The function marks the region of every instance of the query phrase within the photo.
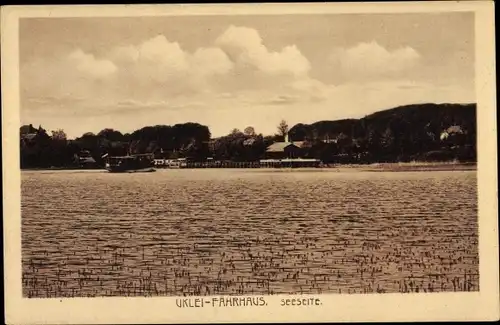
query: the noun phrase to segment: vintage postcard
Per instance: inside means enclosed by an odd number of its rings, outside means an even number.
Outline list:
[[[10,324],[73,324],[273,322],[306,322],[496,320],[499,316],[496,114],[494,24],[493,3],[488,1],[379,3],[62,6],[2,7],[2,144],[6,322]]]

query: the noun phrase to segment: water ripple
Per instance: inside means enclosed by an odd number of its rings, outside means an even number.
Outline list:
[[[132,174],[113,174],[94,172],[22,172],[22,233],[23,295],[29,297],[126,296],[245,294],[478,291],[479,287],[477,240],[477,207],[476,172],[403,172],[399,173],[341,172],[282,172],[247,170],[163,170],[156,173]]]

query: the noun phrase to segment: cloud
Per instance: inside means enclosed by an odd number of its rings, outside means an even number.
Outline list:
[[[311,67],[309,61],[299,50],[295,45],[289,45],[285,47],[278,52],[268,50],[257,30],[245,27],[239,27],[231,25],[225,32],[216,39],[215,44],[225,51],[232,60],[242,68],[248,68],[272,74],[291,74],[295,76],[302,76],[307,75]]]
[[[170,42],[164,35],[159,35],[144,42],[138,47],[139,55],[139,59],[143,61],[150,62],[157,65],[161,69],[168,69],[180,71],[188,69],[189,65],[186,53],[181,48],[178,42]]]
[[[70,53],[67,59],[70,61],[70,65],[74,65],[74,66],[79,72],[83,74],[87,74],[92,77],[99,78],[104,78],[116,72],[117,68],[113,62],[106,60],[96,59],[94,55],[83,52],[80,48]]]
[[[298,102],[299,98],[297,96],[281,95],[277,95],[279,96],[275,96],[268,99],[260,100],[256,101],[257,104],[278,105],[287,105]]]
[[[383,47],[373,40],[372,42],[362,43],[350,48],[338,48],[334,49],[330,57],[330,61],[335,67],[339,73],[342,73],[344,78],[349,79],[358,79],[391,78],[401,76],[418,66],[421,58],[420,54],[414,49],[410,47],[405,47],[389,50]]]
[[[113,65],[106,60],[99,60],[92,56],[88,56],[83,52],[77,50],[67,54],[59,58],[38,58],[24,65],[20,69],[20,81],[21,101],[40,99],[47,98],[60,99],[59,103],[66,103],[67,108],[71,110],[71,99],[76,103],[84,99],[91,99],[101,98],[106,95],[107,85],[112,81],[116,71]]]
[[[224,75],[233,69],[234,63],[230,61],[225,52],[218,48],[213,47],[211,48],[201,48],[197,49],[190,59],[191,64],[191,68],[199,74],[204,76],[217,75]]]
[[[118,64],[116,65],[122,66],[136,62],[139,58],[139,51],[137,47],[133,45],[129,45],[125,46],[119,46],[112,49],[109,54],[109,58],[114,62]]]
[[[204,88],[211,77],[229,72],[232,68],[232,63],[223,51],[218,48],[199,48],[193,53],[184,50],[178,42],[171,42],[163,35],[158,35],[139,44],[119,47],[112,49],[109,56],[119,66],[121,77],[144,87],[149,86],[163,86],[166,93],[172,92],[193,91]]]
[[[110,58],[118,63],[122,69],[126,69],[132,66],[137,66],[141,68],[148,66],[154,68],[158,75],[163,75],[167,78],[178,74],[201,75],[205,76],[215,74],[224,74],[232,69],[232,63],[224,52],[220,49],[215,47],[205,48],[198,48],[194,53],[190,53],[182,49],[179,43],[170,41],[163,35],[159,35],[136,46],[132,45],[114,48],[110,53]]]
[[[119,106],[128,101],[134,103],[157,102],[169,101],[173,98],[185,98],[204,94],[211,98],[217,93],[250,93],[267,92],[275,96],[302,96],[302,100],[320,99],[323,85],[309,76],[311,66],[309,61],[294,44],[290,44],[277,51],[269,50],[257,30],[245,27],[229,26],[212,44],[189,51],[183,48],[178,42],[169,40],[161,34],[134,44],[112,47],[98,57],[92,53],[86,52],[78,48],[70,52],[63,58],[48,58],[26,64],[23,70],[24,94],[28,97],[88,97],[90,101]],[[36,82],[25,80],[27,75]]]

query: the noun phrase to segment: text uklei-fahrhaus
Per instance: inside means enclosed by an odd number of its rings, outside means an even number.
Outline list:
[[[201,298],[177,298],[176,303],[177,307],[182,308],[192,308],[215,307],[229,307],[266,306],[267,303],[264,297],[260,296],[255,296],[251,297],[223,297]]]

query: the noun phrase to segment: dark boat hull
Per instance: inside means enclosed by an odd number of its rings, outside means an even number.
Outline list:
[[[107,171],[115,173],[124,173],[147,172],[151,172],[155,171],[154,166],[153,156],[149,154],[143,154],[141,155],[121,156],[115,157],[111,157],[107,156],[105,168]]]

